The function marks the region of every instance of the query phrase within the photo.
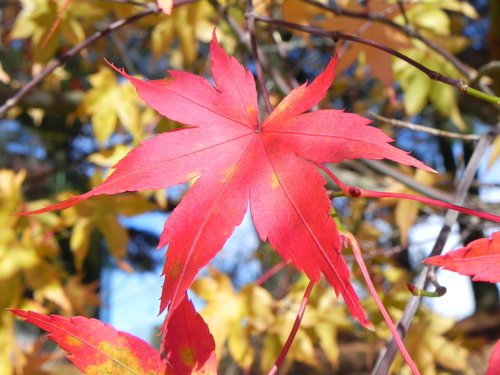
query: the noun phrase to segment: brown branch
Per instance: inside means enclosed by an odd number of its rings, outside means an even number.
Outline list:
[[[346,34],[336,30],[327,31],[314,27],[297,24],[269,17],[254,15],[255,20],[277,26],[281,26],[290,29],[302,31],[314,35],[330,38],[335,41],[342,40],[346,40],[370,46],[379,49],[400,59],[413,66],[425,74],[431,79],[451,86],[462,92],[496,105],[500,105],[500,97],[489,95],[483,92],[473,89],[462,80],[454,79],[428,68],[422,64],[406,55],[392,48],[383,45],[375,41],[352,35]]]
[[[338,16],[343,16],[377,22],[385,24],[401,32],[410,37],[417,39],[423,43],[428,47],[449,61],[455,68],[469,79],[471,79],[475,74],[475,70],[465,65],[455,56],[418,32],[410,23],[402,25],[384,16],[368,12],[358,12],[345,9],[340,7],[334,2],[332,6],[325,5],[318,1],[314,0],[301,0],[322,9],[333,13]]]
[[[50,63],[27,83],[23,85],[21,89],[4,103],[0,108],[0,118],[2,118],[6,115],[7,111],[19,103],[20,100],[30,92],[48,76],[55,70],[65,64],[82,50],[103,37],[119,29],[124,26],[135,22],[149,15],[159,12],[156,3],[148,5],[147,9],[137,13],[125,19],[114,22],[102,30],[95,33],[79,44],[75,46],[58,58]],[[174,6],[179,6],[191,3],[198,0],[178,0],[174,2]]]

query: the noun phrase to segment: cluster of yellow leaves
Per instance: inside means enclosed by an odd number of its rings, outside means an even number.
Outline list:
[[[406,112],[409,116],[413,116],[421,112],[429,100],[433,104],[436,109],[444,116],[451,119],[458,128],[462,130],[466,130],[466,126],[461,116],[457,101],[457,91],[452,87],[430,79],[422,72],[400,60],[396,60],[394,64],[396,75],[404,93],[404,107]],[[410,50],[406,50],[405,54],[431,69],[453,78],[458,78],[460,76],[452,64],[439,55],[429,49],[419,42],[415,41],[419,48],[414,48]]]
[[[170,65],[176,68],[191,66],[195,63],[198,55],[198,42],[201,41],[208,43],[211,39],[211,35],[215,24],[210,20],[213,15],[213,7],[206,1],[201,1],[181,7],[175,10],[171,16],[163,16],[159,22],[155,22],[151,36],[151,47],[155,57],[159,57],[167,52],[170,58]],[[172,44],[176,41],[179,48],[177,48]]]
[[[228,353],[241,368],[248,369],[258,360],[260,369],[264,373],[270,370],[281,350],[290,332],[303,297],[304,290],[308,281],[303,277],[296,282],[285,297],[276,300],[265,288],[255,284],[248,284],[238,291],[235,290],[228,276],[211,270],[210,277],[199,278],[193,285],[193,291],[207,303],[200,313],[206,321],[215,339],[218,358],[222,358]],[[349,330],[350,322],[345,309],[338,301],[329,287],[317,284],[312,294],[304,318],[281,371],[285,373],[294,362],[300,362],[320,370],[322,366],[317,354],[318,348],[333,368],[337,368],[339,361],[339,349],[337,345],[337,332],[341,329]]]
[[[85,39],[86,33],[86,28],[96,20],[103,16],[103,11],[99,8],[84,0],[21,0],[22,10],[16,19],[14,26],[10,35],[11,39],[19,39],[30,38],[33,46],[31,49],[35,61],[42,63],[46,62],[52,58],[60,48],[68,43],[71,46],[81,42]],[[57,27],[53,35],[49,37],[53,27]]]
[[[75,265],[78,270],[80,270],[89,251],[93,231],[96,230],[100,232],[107,242],[109,252],[115,257],[119,265],[126,268],[124,259],[127,253],[127,245],[129,241],[129,237],[127,231],[120,223],[118,219],[118,215],[129,216],[137,215],[152,210],[155,206],[149,202],[146,196],[139,194],[122,194],[114,196],[107,195],[96,197],[81,203],[62,212],[62,216],[64,225],[72,228],[70,240],[70,247],[74,255]],[[69,198],[69,194],[68,195],[59,197],[59,199]]]
[[[132,85],[127,82],[120,83],[115,73],[109,68],[103,67],[96,73],[88,77],[93,88],[87,91],[79,108],[80,115],[89,116],[93,127],[95,138],[101,144],[108,140],[111,135],[115,132],[119,124],[129,131],[136,142],[141,141],[143,134],[143,128],[141,120],[141,112],[139,108],[140,102]]]
[[[88,309],[99,304],[95,291],[96,285],[84,285],[77,276],[70,277],[63,271],[60,259],[60,250],[54,234],[61,228],[60,218],[55,214],[49,213],[35,217],[20,217],[13,215],[20,207],[33,208],[30,204],[23,203],[21,186],[25,178],[25,172],[16,173],[10,170],[0,170],[0,225],[2,232],[0,241],[0,374],[12,374],[13,364],[23,366],[26,361],[16,345],[14,338],[13,315],[5,308],[28,308],[47,313],[46,306],[51,310],[57,309],[67,315],[90,313]],[[12,361],[12,354],[17,352],[16,361]],[[32,291],[32,297],[27,297],[27,291]]]
[[[243,369],[254,371],[257,366],[263,374],[271,369],[289,335],[299,309],[308,280],[301,276],[290,288],[284,297],[276,298],[269,291],[254,283],[248,284],[237,291],[228,276],[211,269],[208,276],[197,279],[191,288],[206,304],[200,313],[207,323],[215,339],[218,360],[222,360],[228,355]],[[364,330],[353,334],[352,323],[347,314],[345,307],[335,296],[330,287],[319,283],[313,290],[303,320],[280,373],[287,373],[295,362],[324,372],[326,363],[330,369],[338,369],[340,362],[341,344],[337,341],[339,333],[351,332],[352,337],[359,336],[359,340],[371,342],[373,350],[365,352],[367,367],[376,354],[377,341],[381,345],[392,336],[372,298],[366,298],[363,303],[374,325],[374,332]],[[408,350],[424,375],[437,375],[439,367],[466,374],[472,374],[468,361],[468,351],[462,347],[460,338],[450,339],[447,335],[454,326],[454,321],[437,315],[422,307],[416,317],[407,339]],[[380,297],[395,321],[401,317],[409,296],[406,286],[409,277],[406,270],[384,263],[381,267],[375,263],[370,266],[380,292]],[[403,359],[398,357],[391,368],[391,374],[410,374]],[[389,284],[390,293],[386,292]]]

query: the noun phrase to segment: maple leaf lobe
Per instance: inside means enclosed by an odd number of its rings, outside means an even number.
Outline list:
[[[500,232],[494,232],[491,238],[482,238],[471,242],[465,247],[446,253],[447,254],[427,258],[424,262],[431,265],[440,266],[448,270],[460,273],[464,275],[471,276],[473,281],[496,282],[500,282]]]

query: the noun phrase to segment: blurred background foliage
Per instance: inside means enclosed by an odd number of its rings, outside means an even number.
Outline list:
[[[27,217],[12,214],[86,191],[103,180],[117,161],[142,140],[181,126],[163,118],[142,103],[129,83],[118,77],[105,60],[133,74],[155,79],[166,76],[166,69],[184,69],[209,78],[208,45],[214,26],[224,48],[255,73],[255,64],[247,47],[246,20],[247,3],[241,0],[178,1],[171,17],[155,11],[95,40],[51,74],[7,111],[0,123],[0,374],[72,374],[58,351],[24,326],[17,327],[7,308],[20,308],[65,315],[99,316],[101,274],[105,266],[119,267],[128,272],[153,272],[158,261],[153,254],[156,240],[147,232],[124,226],[122,218],[154,211],[169,214],[181,197],[168,191],[97,197],[65,211]],[[454,88],[432,80],[415,68],[385,52],[364,45],[318,37],[258,22],[256,34],[262,54],[266,85],[275,104],[295,85],[314,78],[330,59],[335,45],[341,55],[335,85],[320,107],[339,108],[369,116],[368,112],[459,134],[483,134],[493,130],[499,119],[498,107],[458,93]],[[449,77],[467,80],[500,94],[500,0],[377,0],[353,1],[254,0],[253,13],[362,37],[392,48]],[[263,276],[240,283],[237,276],[247,272],[248,261],[234,261],[231,269],[204,271],[191,290],[199,297],[201,312],[214,335],[223,374],[261,374],[271,367],[285,341],[300,304],[307,281],[262,244],[250,259],[258,264]],[[48,65],[97,32],[155,6],[155,2],[146,0],[0,0],[0,104],[4,103]],[[374,326],[374,331],[361,330],[349,317],[341,300],[324,284],[316,285],[304,319],[282,373],[299,374],[368,374],[390,334],[374,304],[361,284],[356,284]],[[401,315],[409,295],[406,286],[418,270],[408,254],[409,234],[414,225],[444,212],[410,202],[392,200],[372,201],[333,199],[342,222],[360,240],[378,292],[395,320]],[[420,309],[408,337],[408,349],[424,374],[475,374],[484,372],[491,343],[500,334],[499,299],[496,285],[475,285],[475,314],[459,322],[438,315],[425,306]],[[440,172],[440,176],[376,162],[351,161],[335,166],[336,172],[346,183],[388,191],[420,193],[426,189],[449,198],[474,148],[475,140],[448,138],[392,126],[392,121],[373,122],[394,137],[399,145]],[[464,217],[460,223],[462,240],[468,241],[483,235],[490,224]],[[481,199],[481,181],[477,179],[466,203],[498,213],[498,205]],[[499,137],[492,143],[488,167],[493,169],[500,153]],[[395,374],[409,373],[399,357],[392,367]],[[383,18],[383,22],[369,20],[368,14]],[[353,265],[353,279],[362,279]]]

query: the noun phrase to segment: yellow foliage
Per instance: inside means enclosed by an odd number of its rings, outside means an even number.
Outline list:
[[[28,307],[41,312],[44,305],[51,306],[52,310],[57,309],[67,316],[75,313],[72,300],[65,284],[66,274],[59,265],[60,248],[54,234],[62,227],[61,222],[56,214],[51,213],[30,217],[21,217],[13,215],[25,205],[28,209],[31,204],[24,204],[22,194],[22,185],[26,176],[23,171],[16,173],[10,170],[0,170],[0,224],[3,230],[0,238],[0,374],[11,374],[14,370],[13,365],[20,366],[25,362],[22,353],[15,342],[13,332],[14,328],[13,315],[5,308],[19,308]],[[79,282],[72,281],[72,285],[78,287],[85,287]],[[25,297],[28,290],[32,292],[32,298]],[[15,357],[16,361],[11,360]]]
[[[457,101],[457,91],[452,87],[439,82],[430,80],[425,74],[401,60],[397,60],[394,65],[396,74],[404,93],[404,106],[406,113],[410,116],[415,115],[422,111],[429,100],[439,112],[444,116],[451,119],[460,130],[465,130],[467,127],[461,116]],[[405,51],[407,55],[430,69],[437,71],[448,76],[458,78],[459,74],[451,64],[441,56],[430,50],[420,42],[414,41],[418,47]]]
[[[267,290],[256,284],[247,284],[240,291],[236,291],[227,275],[211,270],[210,277],[203,277],[194,282],[192,290],[207,303],[200,313],[206,321],[215,339],[218,359],[223,358],[224,354],[229,354],[241,368],[250,368],[256,358],[260,358],[261,371],[265,373],[272,367],[288,336],[295,320],[307,282],[305,277],[300,278],[292,287],[289,293],[283,298],[276,300]],[[345,307],[339,304],[331,288],[319,284],[313,291],[300,328],[287,356],[287,367],[295,361],[320,369],[321,365],[316,355],[317,348],[321,348],[331,365],[335,368],[339,362],[339,351],[336,339],[338,329],[349,329],[351,325],[346,313]],[[255,346],[251,345],[256,340],[262,340],[263,345],[258,354],[255,351]],[[227,342],[227,351],[224,349]]]
[[[116,74],[109,68],[102,67],[100,71],[88,77],[93,88],[86,93],[79,110],[82,115],[89,116],[92,124],[96,140],[100,143],[107,141],[109,137],[113,134],[119,125],[123,125],[128,132],[132,135],[137,144],[142,138],[142,127],[139,108],[140,102],[132,85],[127,82],[120,83],[117,78]]]
[[[180,55],[174,57],[172,61],[174,67],[179,68],[183,66],[192,66],[197,58],[198,40],[206,42],[211,39],[211,35],[214,25],[209,19],[214,9],[205,1],[201,1],[176,9],[171,16],[165,16],[153,29],[151,37],[151,47],[154,55],[157,57],[166,52],[173,54],[178,50],[172,47],[173,41],[178,41],[180,49]]]
[[[83,0],[74,0],[70,1],[67,7],[63,10],[65,0],[21,0],[22,10],[16,20],[10,35],[12,39],[30,38],[34,46],[33,51],[35,61],[44,63],[51,59],[61,46],[61,39],[65,42],[69,42],[70,45],[74,45],[83,41],[86,35],[85,26],[103,16],[102,10]],[[59,13],[61,17],[60,22],[54,34],[48,39],[46,39],[50,31],[57,20]]]
[[[70,240],[70,247],[74,255],[75,265],[77,269],[81,268],[90,248],[91,237],[94,230],[98,230],[103,236],[107,242],[110,253],[116,258],[118,262],[122,262],[126,255],[127,245],[129,238],[127,231],[119,222],[118,215],[131,216],[140,214],[148,211],[156,207],[149,202],[146,196],[138,194],[123,194],[114,196],[106,195],[95,197],[81,203],[62,212],[62,216],[64,221],[64,225],[73,228]]]

